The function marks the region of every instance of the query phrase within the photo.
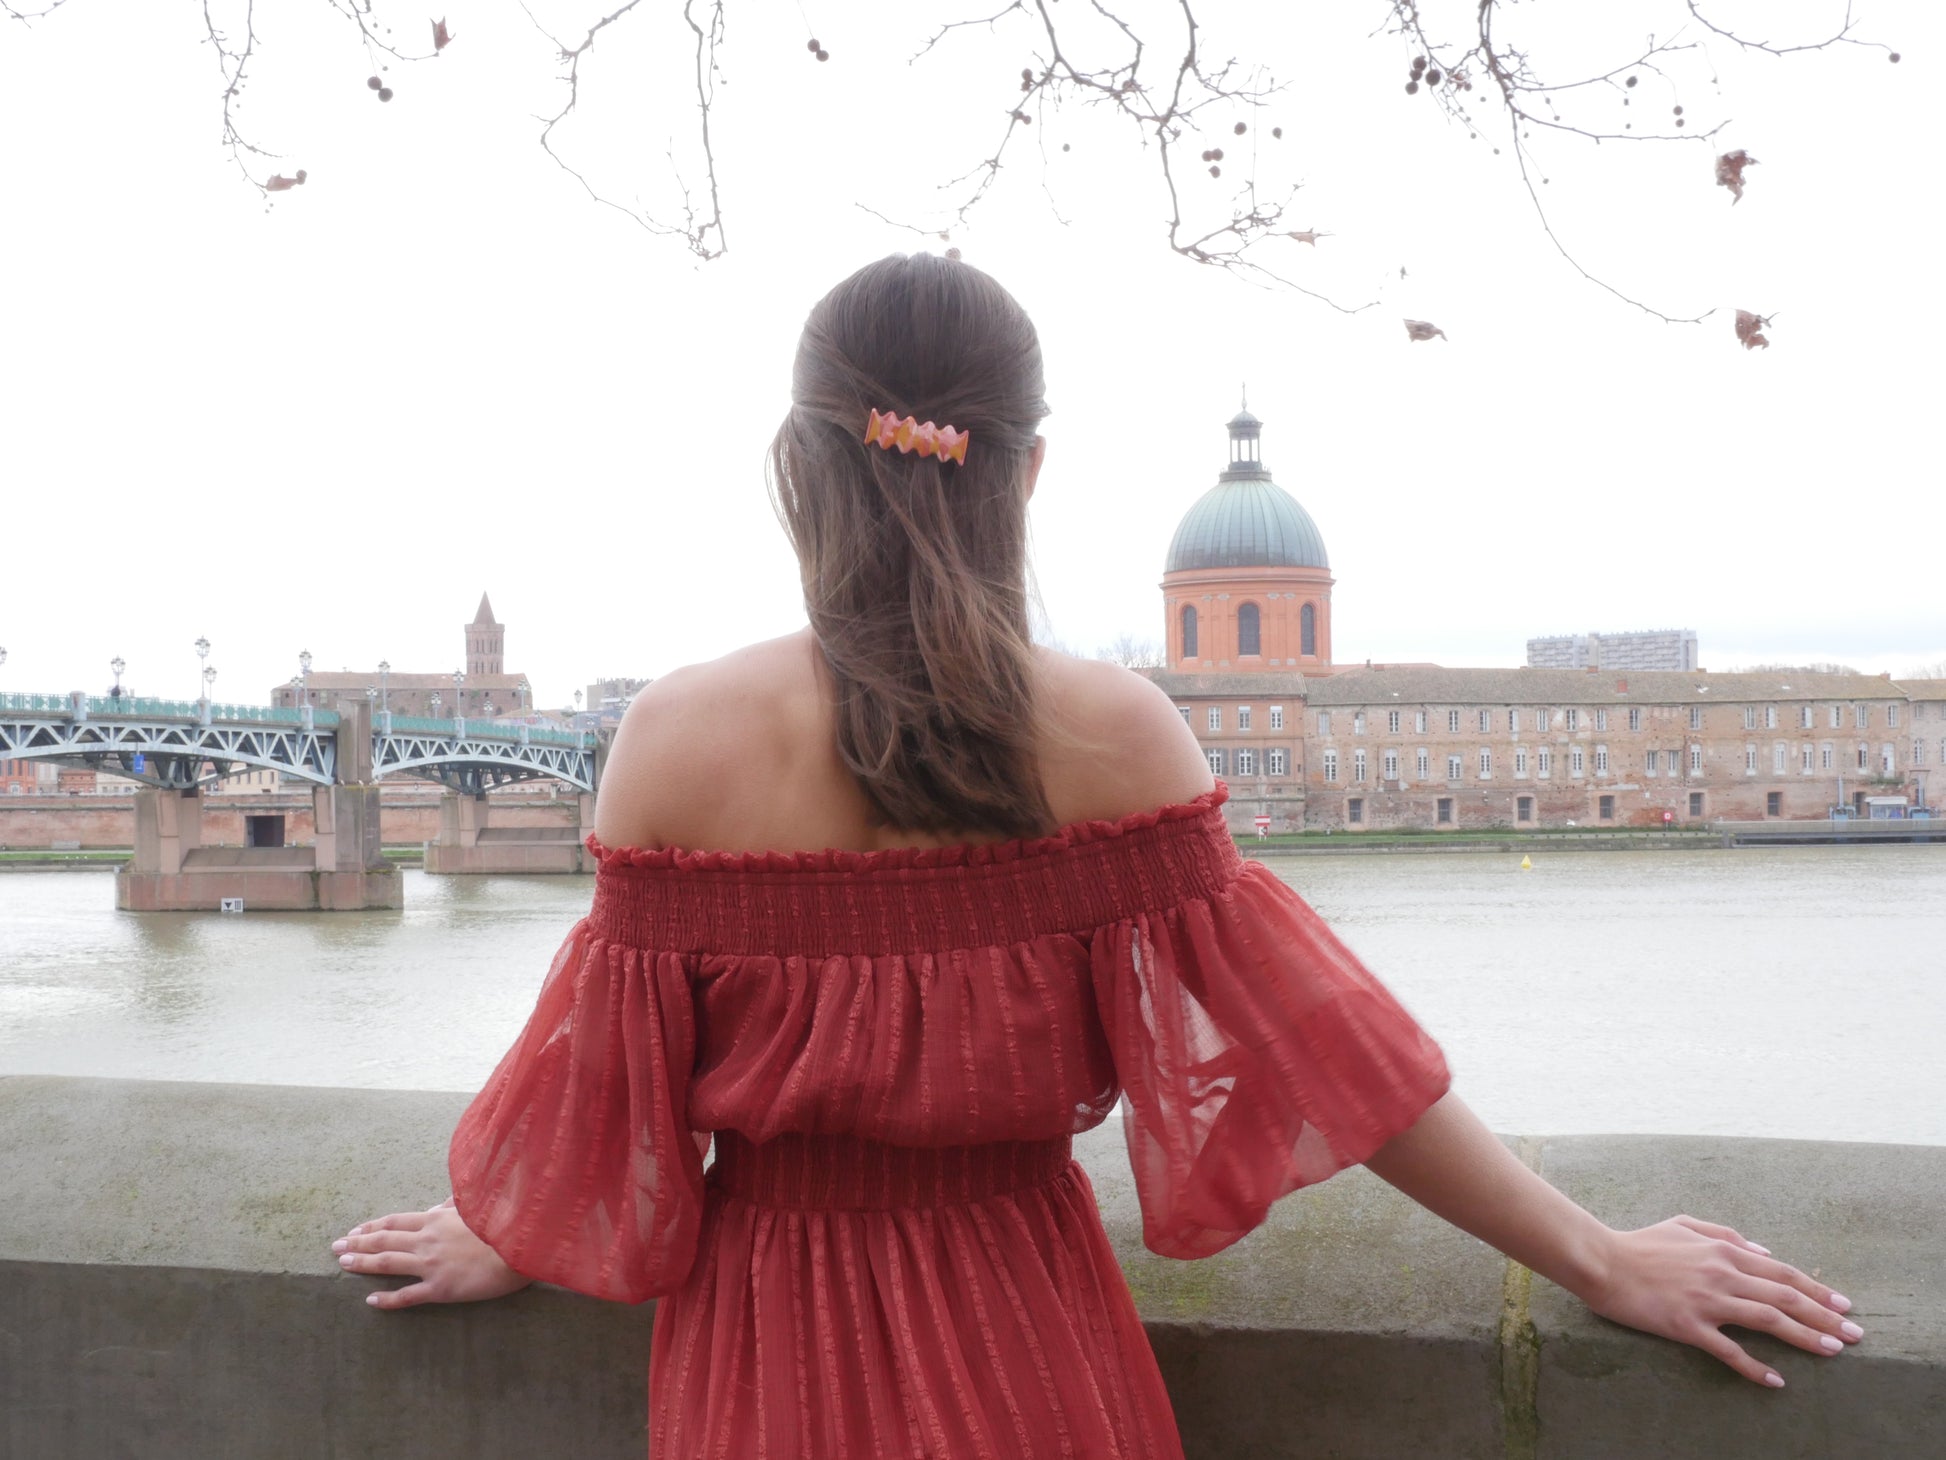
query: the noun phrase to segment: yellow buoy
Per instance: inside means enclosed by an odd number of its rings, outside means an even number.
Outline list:
[[[1530,858],[1524,855],[1520,864],[1520,869],[1524,871],[1532,870],[1532,863]]]

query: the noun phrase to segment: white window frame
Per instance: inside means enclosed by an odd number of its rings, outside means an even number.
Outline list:
[[[1398,780],[1400,763],[1397,748],[1387,748],[1383,753],[1383,778],[1389,780]]]
[[[1326,748],[1322,754],[1322,778],[1327,783],[1333,784],[1337,783],[1339,766],[1338,753],[1335,748]]]
[[[1241,732],[1251,730],[1252,707],[1248,704],[1236,706],[1236,729]]]
[[[1206,708],[1206,727],[1209,732],[1222,732],[1222,711],[1220,706],[1212,705]]]
[[[1416,770],[1416,779],[1421,782],[1427,782],[1431,780],[1430,764],[1430,751],[1424,746],[1416,748],[1415,764]]]
[[[1234,752],[1235,772],[1239,777],[1256,775],[1255,764],[1256,752],[1249,748],[1239,748]]]
[[[1387,725],[1388,733],[1399,734],[1401,726],[1401,712],[1396,709],[1387,711]]]
[[[1595,748],[1595,775],[1600,776],[1606,776],[1609,772],[1609,755],[1607,746],[1598,744]]]
[[[1271,748],[1267,754],[1268,766],[1268,773],[1272,778],[1288,775],[1288,753],[1283,747]]]
[[[1449,784],[1463,780],[1464,774],[1464,768],[1463,757],[1458,754],[1448,754],[1447,759],[1447,780]]]
[[[1628,729],[1633,732],[1639,732],[1641,728],[1641,711],[1639,707],[1630,707],[1628,711]]]
[[[1353,751],[1353,783],[1362,785],[1368,780],[1368,762],[1367,752],[1362,746]]]
[[[1219,777],[1224,775],[1224,751],[1219,748],[1215,749],[1205,748],[1205,757],[1212,774]]]
[[[1460,711],[1456,709],[1449,709],[1447,717],[1448,734],[1460,734]]]
[[[1478,749],[1478,779],[1486,780],[1492,778],[1492,753],[1490,748],[1482,747]]]
[[[1280,705],[1271,705],[1269,709],[1269,728],[1273,731],[1281,731],[1284,727],[1284,707]]]

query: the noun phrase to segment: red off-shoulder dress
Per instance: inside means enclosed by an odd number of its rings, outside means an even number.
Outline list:
[[[1182,1454],[1167,1395],[1070,1140],[1126,1098],[1125,1129],[1150,1248],[1173,1258],[1212,1255],[1256,1227],[1277,1198],[1368,1157],[1445,1092],[1449,1076],[1436,1046],[1285,883],[1239,855],[1221,814],[1222,784],[1193,802],[999,845],[778,854],[602,849],[594,903],[556,958],[531,1021],[462,1120],[450,1148],[455,1197],[464,1221],[520,1273],[610,1299],[661,1298],[651,1347],[649,1440],[653,1457],[932,1457],[936,1460],[1174,1460]]]

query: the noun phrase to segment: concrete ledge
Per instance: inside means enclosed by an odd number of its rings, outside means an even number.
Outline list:
[[[641,1456],[650,1312],[538,1288],[496,1304],[379,1315],[358,1300],[370,1282],[337,1272],[327,1241],[360,1218],[444,1196],[443,1149],[465,1095],[7,1077],[0,1090],[0,1455],[30,1460],[112,1457]],[[1946,1441],[1946,1148],[1652,1137],[1523,1138],[1519,1153],[1611,1222],[1634,1226],[1686,1208],[1730,1222],[1848,1292],[1870,1338],[1845,1356],[1821,1361],[1758,1335],[1748,1341],[1789,1380],[1782,1394],[1756,1390],[1702,1354],[1609,1325],[1357,1170],[1281,1204],[1263,1231],[1206,1263],[1173,1263],[1147,1254],[1114,1122],[1078,1143],[1174,1397],[1190,1456],[1571,1460],[1806,1460],[1834,1456],[1938,1460]]]

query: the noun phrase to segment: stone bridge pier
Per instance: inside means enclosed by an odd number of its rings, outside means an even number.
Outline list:
[[[339,784],[314,786],[315,841],[309,846],[204,847],[201,843],[202,789],[144,788],[135,797],[134,857],[116,875],[117,908],[141,911],[214,910],[233,897],[242,899],[246,910],[352,910],[403,907],[402,874],[386,862],[381,852],[379,787],[373,779],[370,710],[365,700],[342,700],[335,735]]]
[[[441,798],[438,839],[424,844],[424,871],[433,874],[556,874],[593,873],[595,863],[583,844],[594,823],[594,795],[584,793],[549,801],[530,797],[505,798],[496,803],[485,794],[449,793]]]

